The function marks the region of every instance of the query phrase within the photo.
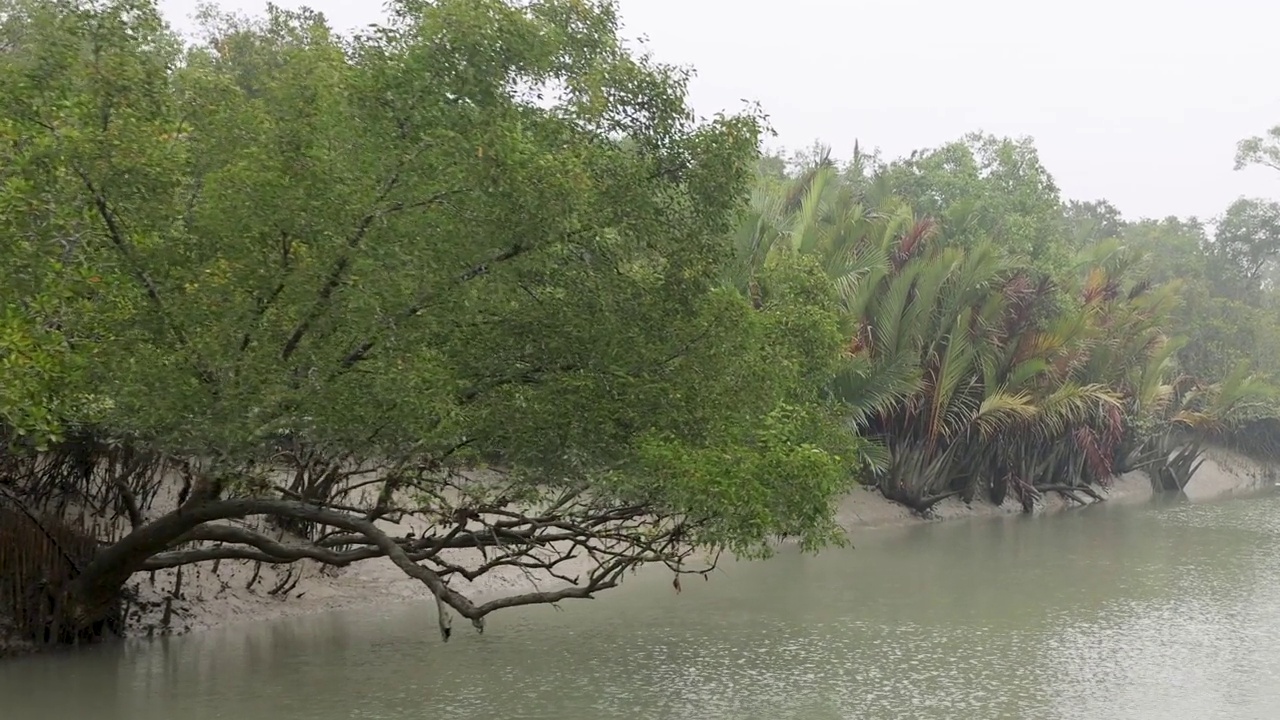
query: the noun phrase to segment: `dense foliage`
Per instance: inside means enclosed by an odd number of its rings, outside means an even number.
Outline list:
[[[828,388],[844,404],[861,434],[881,446],[872,478],[886,496],[922,511],[955,494],[971,500],[982,490],[997,504],[1012,493],[1027,507],[1048,490],[1078,499],[1120,472],[1144,468],[1160,489],[1181,490],[1196,467],[1207,441],[1229,442],[1258,453],[1274,453],[1278,446],[1272,385],[1280,375],[1280,306],[1273,276],[1280,265],[1280,204],[1245,198],[1229,206],[1210,237],[1197,221],[1128,222],[1106,201],[1064,203],[1029,142],[976,136],[887,164],[859,153],[842,167],[823,149],[798,154],[790,165],[775,155],[762,162],[751,208],[734,237],[740,278],[772,256],[816,257],[840,293],[848,341],[845,363]]]
[[[1266,387],[1280,376],[1280,204],[1242,198],[1209,229],[1195,220],[1126,221],[1107,202],[1065,203],[1030,141],[976,135],[890,163],[858,152],[842,167],[821,147],[793,162],[758,153],[762,119],[752,112],[698,120],[686,105],[686,73],[625,50],[613,6],[604,0],[394,0],[388,24],[343,38],[313,12],[273,10],[256,20],[206,11],[201,42],[181,42],[162,21],[153,0],[0,0],[0,260],[11,270],[0,288],[0,416],[7,446],[0,482],[8,518],[104,511],[119,522],[106,547],[56,583],[16,588],[34,631],[101,627],[132,573],[216,560],[339,565],[384,556],[428,587],[442,607],[477,623],[499,608],[593,595],[645,562],[696,572],[695,549],[762,555],[783,535],[811,549],[839,539],[833,505],[858,480],[923,513],[947,496],[1031,505],[1046,491],[1078,499],[1123,470],[1148,469],[1161,489],[1181,490],[1211,439],[1274,450],[1277,417]],[[547,572],[570,586],[476,602],[450,583],[503,568]],[[1277,164],[1276,133],[1242,143],[1238,163]],[[409,520],[419,532],[393,538],[385,522]],[[61,562],[40,544],[39,563]],[[470,565],[453,552],[478,550]]]
[[[757,307],[722,282],[724,243],[751,179],[760,125],[752,114],[697,121],[685,105],[685,74],[625,52],[608,4],[560,0],[514,5],[494,0],[396,3],[389,24],[346,39],[333,34],[318,15],[273,10],[259,21],[208,14],[206,41],[186,47],[171,35],[148,0],[87,3],[17,0],[2,12],[7,49],[0,57],[0,185],[6,266],[26,269],[5,285],[4,418],[16,439],[33,434],[75,463],[86,445],[101,461],[137,447],[179,462],[183,507],[158,515],[130,506],[131,531],[90,563],[66,591],[69,622],[85,623],[133,571],[216,557],[288,562],[300,555],[338,564],[387,554],[452,608],[476,622],[500,606],[590,595],[642,562],[667,562],[678,570],[694,545],[757,554],[783,534],[815,547],[835,538],[832,504],[852,480],[857,446],[819,392],[837,360],[842,335],[825,277],[802,262],[773,264],[760,277],[772,300]],[[596,558],[579,587],[477,605],[448,586],[448,579],[502,566],[553,569],[567,554]],[[285,550],[260,531],[220,521],[264,515],[304,534],[316,547]],[[371,522],[410,514],[436,528],[411,542],[392,540]],[[15,461],[7,479],[36,501],[51,467]],[[458,546],[488,549],[480,569],[463,570],[441,553]],[[132,506],[152,487],[129,477],[120,502]],[[489,482],[458,473],[494,462]],[[214,539],[221,548],[184,554],[193,540]]]

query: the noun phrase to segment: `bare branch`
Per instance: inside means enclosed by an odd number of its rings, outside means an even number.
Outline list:
[[[144,524],[144,520],[137,497],[130,487],[124,482],[123,478],[117,476],[113,479],[113,483],[116,488],[130,523],[131,528],[136,530]]]
[[[311,559],[325,564],[342,567],[357,561],[377,557],[383,553],[372,548],[363,548],[346,552],[336,552],[309,544],[285,544],[256,532],[227,525],[210,525],[202,526],[182,536],[171,544],[176,545],[199,541],[234,543],[250,546],[255,549],[227,545],[174,551],[155,555],[144,564],[143,570],[154,570],[220,559],[236,559],[253,560],[273,564],[286,564],[305,559]]]

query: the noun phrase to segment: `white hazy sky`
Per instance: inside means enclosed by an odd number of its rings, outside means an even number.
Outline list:
[[[1128,218],[1194,215],[1210,219],[1241,195],[1280,198],[1280,174],[1259,169],[1233,172],[1234,143],[1280,123],[1280,59],[1277,55],[1280,1],[1261,0],[897,0],[619,0],[627,38],[646,37],[656,59],[697,69],[690,100],[701,114],[740,109],[743,98],[761,102],[779,135],[771,142],[794,149],[821,139],[846,157],[857,140],[891,158],[951,140],[973,130],[1032,138],[1067,199],[1110,199]],[[347,30],[381,19],[381,0],[276,0],[283,7],[306,5],[325,13],[335,28]],[[197,0],[160,0],[173,25],[187,29]],[[222,7],[257,12],[266,6],[264,0],[223,0]]]

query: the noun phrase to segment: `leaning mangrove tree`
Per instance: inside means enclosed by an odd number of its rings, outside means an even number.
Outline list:
[[[207,13],[201,42],[183,43],[165,26],[152,0],[4,0],[0,23],[0,259],[12,272],[3,280],[2,401],[8,451],[0,481],[36,513],[48,512],[61,487],[120,510],[120,535],[44,589],[45,623],[75,630],[102,622],[132,573],[218,560],[311,561],[337,566],[383,556],[427,587],[443,608],[477,624],[499,608],[593,596],[645,562],[696,572],[694,548],[762,553],[775,536],[794,536],[811,548],[836,538],[831,506],[850,481],[859,450],[819,391],[838,363],[841,339],[835,296],[819,268],[802,260],[772,263],[759,274],[771,300],[754,305],[722,280],[729,233],[753,175],[760,124],[752,113],[697,120],[685,102],[686,73],[626,51],[610,3],[578,0],[395,0],[387,24],[340,37],[317,14],[273,9],[257,20]],[[455,584],[506,567],[566,580],[564,586],[476,601]],[[176,507],[148,506],[164,468],[178,485]],[[391,535],[387,521],[419,521],[423,532]],[[450,552],[477,549],[483,558],[465,567]]]

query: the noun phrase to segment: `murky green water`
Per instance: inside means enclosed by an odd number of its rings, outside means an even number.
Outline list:
[[[208,634],[0,664],[0,717],[4,720],[305,720],[490,718],[819,719],[831,718],[1280,719],[1280,497],[1211,504],[1097,508],[1041,519],[984,520],[880,531],[862,535],[855,550],[732,566],[710,582],[688,582],[678,596],[665,575],[640,576],[608,598],[497,616],[485,636],[459,631],[448,645],[440,644],[431,607],[414,606],[245,626]]]

